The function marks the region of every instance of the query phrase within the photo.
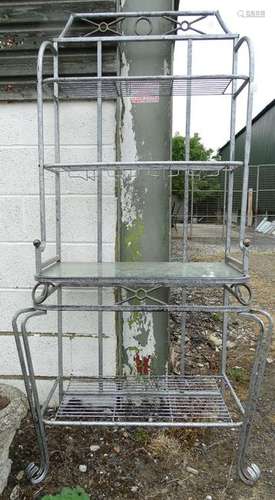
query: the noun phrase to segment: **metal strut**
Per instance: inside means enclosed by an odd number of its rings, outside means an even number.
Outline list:
[[[266,312],[261,310],[252,312],[243,312],[241,315],[257,323],[260,329],[257,344],[255,358],[250,380],[248,400],[246,404],[244,420],[240,435],[240,440],[238,456],[238,472],[239,476],[243,482],[249,485],[253,485],[260,477],[260,469],[255,463],[247,464],[247,455],[253,422],[257,406],[257,401],[259,397],[265,370],[267,356],[271,345],[273,329],[273,321],[270,315]],[[267,323],[267,327],[264,322],[259,316],[263,316]]]
[[[33,367],[31,354],[26,330],[26,326],[28,322],[32,317],[44,315],[47,311],[36,310],[35,308],[31,307],[17,312],[13,318],[12,322],[18,354],[23,376],[26,392],[33,421],[37,438],[40,454],[40,465],[38,466],[34,463],[30,463],[26,469],[26,473],[32,484],[38,484],[46,477],[49,466],[49,460],[46,437],[44,426],[42,419],[38,394]],[[28,315],[22,320],[20,332],[18,328],[18,318],[24,314]]]

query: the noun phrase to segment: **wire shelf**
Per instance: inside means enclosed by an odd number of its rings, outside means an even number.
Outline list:
[[[233,427],[241,425],[237,418],[240,414],[240,410],[234,404],[233,390],[222,377],[208,376],[166,376],[160,377],[138,376],[126,378],[102,378],[90,380],[82,380],[74,379],[70,381],[61,403],[55,410],[49,408],[45,410],[44,421],[51,425],[87,425],[132,426],[137,425],[150,426],[183,427],[192,426]],[[231,401],[227,402],[228,396]]]
[[[61,163],[45,164],[44,168],[49,171],[56,172],[64,171],[65,172],[93,172],[94,174],[99,171],[108,171],[111,175],[112,173],[125,171],[129,174],[131,170],[135,176],[137,171],[143,171],[152,175],[159,175],[165,171],[169,171],[171,175],[178,175],[179,172],[188,170],[194,172],[209,172],[213,174],[216,174],[223,170],[234,170],[244,165],[242,161],[222,161],[210,160],[208,161],[148,161],[126,162],[104,162],[82,163]]]
[[[107,99],[121,97],[128,97],[132,98],[133,103],[151,103],[157,102],[160,97],[194,95],[232,95],[233,91],[233,81],[237,81],[237,87],[234,91],[239,93],[249,81],[248,77],[244,75],[198,75],[193,77],[183,76],[152,76],[130,77],[74,77],[46,78],[44,81],[44,87],[53,88],[53,83],[57,82],[59,85],[60,96],[74,98],[87,98],[96,99],[99,92],[101,97]]]

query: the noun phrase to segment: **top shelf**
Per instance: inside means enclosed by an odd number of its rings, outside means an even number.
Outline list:
[[[106,99],[122,97],[131,97],[137,103],[145,103],[156,102],[159,97],[195,95],[238,95],[249,82],[248,76],[244,75],[231,75],[221,74],[222,75],[164,76],[135,76],[121,77],[117,76],[93,77],[71,77],[45,78],[43,81],[44,87],[53,92],[54,83],[58,83],[59,92],[61,97],[84,97],[94,99],[99,96]]]
[[[219,12],[211,10],[191,11],[169,11],[110,12],[92,13],[75,13],[70,16],[62,32],[55,41],[63,43],[65,42],[88,41],[107,41],[111,39],[117,42],[124,41],[134,41],[176,40],[192,38],[197,39],[230,39],[237,38],[238,35],[231,33],[225,24]],[[75,33],[75,28],[81,25],[82,29],[82,34]]]

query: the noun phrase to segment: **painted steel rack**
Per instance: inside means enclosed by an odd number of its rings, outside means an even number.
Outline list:
[[[17,313],[13,320],[13,327],[27,394],[36,431],[41,457],[40,467],[30,463],[27,474],[34,484],[45,479],[49,465],[45,425],[102,426],[211,427],[233,428],[240,427],[240,441],[238,457],[238,472],[244,483],[253,484],[261,473],[255,464],[248,465],[246,457],[253,417],[263,377],[266,359],[272,336],[272,319],[265,311],[252,311],[249,305],[251,297],[248,270],[249,243],[245,238],[245,231],[251,127],[254,60],[249,39],[229,32],[218,12],[168,12],[72,14],[59,38],[42,43],[38,57],[38,131],[41,240],[34,240],[36,260],[36,284],[32,292],[33,305]],[[115,171],[115,175],[138,170],[153,172],[182,172],[185,180],[183,252],[183,262],[103,262],[102,249],[103,193],[103,172]],[[185,161],[177,162],[167,161],[103,162],[103,99],[139,98],[144,95],[155,98],[186,95],[186,142]],[[176,312],[182,314],[182,346],[181,374],[166,373],[158,377],[150,373],[128,377],[121,373],[114,377],[104,377],[103,348],[103,315],[105,311],[126,312]],[[188,175],[197,172],[215,173],[223,170],[227,173],[227,224],[224,262],[188,262],[187,256],[188,208]],[[97,183],[97,262],[64,262],[62,258],[61,225],[61,176],[68,172],[93,173]],[[102,76],[103,45],[108,43],[117,44],[152,42],[187,42],[187,75]],[[231,95],[230,140],[230,161],[190,161],[190,120],[192,95]],[[61,157],[59,107],[60,99],[67,96],[72,99],[81,97],[95,99],[97,103],[97,161],[89,163],[63,162]],[[98,378],[65,378],[63,367],[63,313],[67,311],[93,311],[98,313]],[[222,349],[219,373],[206,375],[190,375],[186,373],[184,360],[185,320],[187,312],[220,312],[223,316]],[[254,320],[259,328],[256,353],[247,402],[242,403],[227,375],[227,341],[228,317],[229,313],[237,313],[249,320]],[[58,375],[44,404],[40,404],[27,329],[30,320],[34,317],[46,315],[51,312],[58,312]],[[192,75],[192,43],[206,40],[228,40],[232,45],[232,73],[217,75]],[[97,76],[65,77],[59,73],[59,49],[67,44],[80,44],[96,47],[97,57]],[[219,305],[195,304],[187,303],[185,294],[181,305],[167,303],[159,299],[157,293],[162,287],[220,287],[224,292],[224,301]],[[45,260],[44,253],[47,247],[45,185],[45,171],[51,172],[55,177],[56,217],[56,250],[54,256]],[[231,256],[232,210],[234,175],[236,168],[243,168],[243,185],[239,241],[241,260]],[[243,161],[235,161],[235,127],[237,98],[246,89],[247,95],[246,132]],[[44,98],[52,97],[54,112],[55,159],[52,163],[45,162],[44,147]],[[92,287],[98,290],[97,303],[92,305],[63,304],[62,290],[67,287]],[[118,289],[127,292],[127,298],[111,304],[103,304],[103,287]],[[243,45],[247,48],[248,74],[238,74],[238,52]],[[43,75],[44,55],[49,51],[53,54],[53,76]],[[206,34],[199,25],[211,17],[216,21],[218,33]],[[74,25],[80,21],[88,28],[83,36],[74,34]],[[163,32],[155,32],[154,19],[160,20],[157,26],[165,28]],[[57,304],[48,303],[47,299],[55,293]],[[123,27],[131,19],[131,31]],[[57,399],[59,403],[55,408],[51,403]]]

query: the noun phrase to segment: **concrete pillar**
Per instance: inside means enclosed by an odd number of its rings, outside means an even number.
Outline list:
[[[125,261],[164,261],[169,260],[170,207],[170,179],[167,173],[150,174],[146,172],[122,173],[120,184],[120,221],[119,236],[120,260]],[[135,100],[127,97],[122,101],[119,130],[120,134],[120,161],[151,160],[169,160],[171,147],[172,98],[168,97],[161,97],[154,102],[149,102],[144,91],[144,99]],[[135,313],[123,314],[120,326],[121,366],[123,373],[134,373],[139,370],[138,366],[149,366],[149,371],[156,374],[165,373],[168,357],[168,318],[166,313]],[[173,46],[171,42],[138,43],[124,44],[120,55],[122,75],[165,75],[172,73],[172,56]],[[173,0],[126,0],[121,2],[122,11],[173,10],[174,4]],[[152,19],[153,33],[159,33],[171,28],[171,23],[158,19]],[[128,19],[126,33],[130,34],[134,33],[136,19]],[[161,289],[156,297],[164,301],[168,299],[168,289]],[[139,24],[139,29],[148,29],[148,25]]]

